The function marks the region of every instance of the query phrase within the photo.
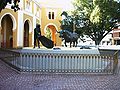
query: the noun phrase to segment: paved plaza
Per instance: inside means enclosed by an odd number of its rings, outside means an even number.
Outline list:
[[[120,90],[120,75],[119,73],[115,75],[96,75],[78,74],[41,74],[25,73],[21,73],[21,74],[12,69],[6,64],[2,61],[0,59],[0,90]]]
[[[11,68],[5,63],[1,60],[0,61],[0,90],[120,90],[120,78],[119,67],[118,69],[118,74],[114,75],[110,75],[86,74],[44,74],[26,73],[19,73],[15,71],[15,70]],[[120,51],[119,53],[119,65],[120,67]],[[36,50],[38,49],[33,49]]]

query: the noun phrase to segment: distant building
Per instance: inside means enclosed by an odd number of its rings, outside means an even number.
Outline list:
[[[80,39],[78,39],[78,45],[93,45],[94,47],[95,43],[91,38],[90,38],[86,35],[84,35],[83,40],[85,41],[83,41]],[[112,45],[112,33],[111,32],[103,38],[99,45]]]
[[[107,34],[102,40],[100,44],[101,45],[112,45],[112,33],[111,32]]]
[[[120,45],[120,27],[116,28],[113,30],[113,44],[116,45]]]
[[[60,24],[59,19],[60,21],[62,17],[59,15],[62,13],[62,9],[59,7],[55,7],[45,3],[37,2],[34,0],[20,0],[19,7],[20,5],[20,10],[16,12],[14,12],[11,8],[11,4],[8,4],[6,8],[1,11],[0,16],[0,47],[5,48],[11,48],[28,47],[32,47],[33,45],[34,29],[37,23],[39,23],[41,25],[41,29],[42,35],[45,35],[47,30],[49,29],[51,33],[51,38],[54,42],[55,45],[61,45],[61,40],[56,32],[56,30],[60,30]],[[36,0],[38,1],[40,0]]]

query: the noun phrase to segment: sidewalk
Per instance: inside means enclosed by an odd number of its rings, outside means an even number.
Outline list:
[[[0,90],[120,90],[120,74],[116,75],[89,75],[73,74],[69,74],[65,75],[61,74],[62,75],[54,74],[34,74],[30,73],[26,74],[20,74],[16,72],[13,70],[3,62],[0,59]]]

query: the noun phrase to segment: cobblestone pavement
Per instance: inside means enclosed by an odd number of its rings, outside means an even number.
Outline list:
[[[120,74],[114,75],[92,75],[74,74],[40,74],[24,73],[20,74],[15,71],[8,66],[3,62],[0,59],[0,90],[120,90]]]

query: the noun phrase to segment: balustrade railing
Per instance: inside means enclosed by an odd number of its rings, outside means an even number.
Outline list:
[[[49,73],[91,73],[108,74],[114,74],[117,68],[118,64],[118,52],[116,52],[113,54],[94,54],[84,54],[74,53],[52,52],[40,52],[42,51],[36,52],[18,52],[9,50],[5,50],[1,49],[0,52],[0,58],[4,61],[6,62],[14,68],[20,71],[25,72],[32,72]]]
[[[13,50],[0,49],[0,59],[15,69],[19,71],[20,71],[20,69],[17,65],[16,66],[18,59],[19,61],[20,53],[12,51]]]

